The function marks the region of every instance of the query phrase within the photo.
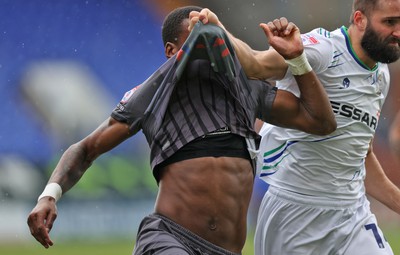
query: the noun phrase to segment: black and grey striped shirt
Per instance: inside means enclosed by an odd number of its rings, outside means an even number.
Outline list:
[[[120,103],[112,113],[112,117],[118,120],[129,124],[132,134],[142,129],[150,146],[151,152],[151,165],[152,169],[174,154],[182,147],[193,140],[206,134],[224,127],[229,127],[232,133],[258,142],[260,136],[253,130],[253,125],[256,118],[267,121],[276,93],[276,89],[266,82],[254,80],[247,80],[236,57],[231,55],[233,50],[223,32],[209,25],[193,30],[181,52],[169,60],[162,66],[143,84],[126,93]],[[230,57],[231,63],[222,63],[221,57]],[[188,58],[182,61],[182,54],[187,54]],[[204,28],[208,34],[204,40]],[[198,32],[197,37],[192,36],[193,32]],[[227,65],[231,65],[226,68],[220,68]],[[180,67],[180,74],[176,74]],[[213,47],[211,52],[208,47]],[[219,39],[223,40],[215,44]],[[228,55],[226,49],[230,50]]]

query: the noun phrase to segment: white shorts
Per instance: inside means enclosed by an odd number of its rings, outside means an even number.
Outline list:
[[[393,255],[393,251],[378,227],[376,217],[371,213],[368,201],[364,195],[359,201],[354,202],[329,200],[302,195],[278,189],[270,186],[260,206],[255,237],[255,255],[262,255],[356,255]]]

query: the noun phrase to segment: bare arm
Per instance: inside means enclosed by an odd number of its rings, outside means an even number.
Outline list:
[[[309,68],[299,74],[293,73],[301,93],[299,98],[288,92],[278,91],[273,107],[271,119],[271,123],[279,126],[298,129],[305,132],[320,135],[325,135],[333,132],[336,128],[336,121],[327,95],[321,83],[315,73]],[[268,39],[269,44],[274,48],[264,51],[254,51],[244,42],[230,35],[240,62],[246,73],[249,78],[270,79],[280,79],[284,77],[288,66],[285,60],[291,60],[303,54],[304,49],[301,38],[299,29],[285,18],[280,18],[266,24],[264,22],[260,25]],[[190,16],[191,20],[190,26],[193,26],[199,19],[204,23],[212,23],[224,28],[216,15],[207,9],[203,9],[200,13],[196,12],[192,12]]]
[[[399,162],[400,164],[400,113],[397,113],[397,115],[394,121],[391,125],[389,135],[389,141],[391,149],[398,163]]]
[[[325,135],[334,131],[337,125],[329,99],[322,84],[314,72],[309,67],[308,71],[302,71],[300,75],[295,72],[291,68],[300,91],[300,97],[298,98],[290,92],[278,90],[273,106],[271,117],[271,123],[279,126],[298,129],[305,132],[318,135]],[[280,18],[266,24],[262,24],[265,33],[271,43],[275,48],[285,59],[293,59],[299,52],[303,52],[303,47],[299,29],[293,23],[289,23],[285,18]]]
[[[275,80],[283,78],[287,69],[287,65],[281,55],[271,48],[271,49],[264,51],[253,50],[251,47],[241,40],[232,35],[229,31],[227,31],[216,15],[211,11],[206,8],[199,12],[194,11],[190,13],[190,24],[189,29],[190,31],[199,20],[205,24],[209,23],[217,25],[224,29],[229,36],[234,47],[239,60],[247,76],[252,79],[270,79]]]
[[[274,101],[268,122],[275,125],[287,128],[297,129],[311,134],[322,135],[328,135],[336,129],[336,121],[328,98],[323,87],[319,82],[314,72],[310,72],[300,76],[295,76],[297,82],[300,90],[300,99],[290,92],[278,89],[276,97]]]
[[[251,47],[241,40],[228,33],[232,41],[238,58],[247,76],[251,79],[264,79],[277,80],[282,79],[285,75],[288,67],[286,63],[284,58],[272,47],[267,50],[261,51],[253,50]]]
[[[110,118],[101,124],[95,131],[79,142],[70,146],[62,156],[51,176],[48,183],[55,182],[61,185],[64,194],[69,189],[76,184],[95,159],[102,154],[112,149],[123,141],[130,137],[129,128],[127,124],[119,122],[110,117]]]
[[[373,197],[385,205],[392,210],[399,214],[400,214],[400,190],[386,175],[384,171],[374,153],[372,147],[372,142],[365,160],[366,172],[365,185],[367,194]]]
[[[128,125],[117,121],[112,118],[110,118],[104,122],[91,134],[79,142],[70,146],[64,153],[61,158],[51,176],[48,183],[57,183],[61,186],[63,194],[76,184],[97,157],[113,148],[131,136]],[[57,210],[54,197],[47,196],[40,199],[37,204],[28,217],[28,223],[31,233],[35,238],[39,242],[46,248],[53,245],[53,243],[50,238],[49,233],[57,216]]]

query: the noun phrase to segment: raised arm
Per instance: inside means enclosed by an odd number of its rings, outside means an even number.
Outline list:
[[[270,42],[279,54],[284,57],[290,71],[293,75],[299,88],[300,92],[299,98],[289,92],[278,89],[276,98],[274,102],[270,120],[271,123],[280,126],[297,129],[309,133],[319,135],[325,135],[333,132],[336,128],[336,122],[329,99],[322,84],[309,64],[304,51],[299,29],[293,23],[289,23],[286,18],[281,18],[261,25]]]
[[[235,51],[246,74],[251,79],[272,79],[274,80],[283,78],[287,69],[287,65],[281,55],[271,48],[269,50],[261,51],[253,50],[251,47],[241,40],[232,35],[229,31],[227,31],[216,15],[211,11],[206,8],[199,12],[190,12],[190,23],[189,30],[191,30],[195,23],[200,20],[204,24],[210,23],[215,24],[223,28],[228,34],[235,49]],[[259,26],[263,27],[263,23]],[[298,55],[302,54],[298,51]]]
[[[131,136],[128,125],[117,121],[110,117],[109,119],[104,122],[91,134],[79,142],[70,146],[64,153],[61,158],[51,176],[44,192],[40,197],[37,204],[28,216],[28,223],[31,233],[39,243],[48,248],[54,244],[50,238],[49,233],[57,216],[56,200],[61,194],[66,192],[77,183],[96,158],[102,154],[110,150]]]
[[[230,34],[230,38],[234,45],[235,51],[244,70],[249,78],[264,79],[280,79],[284,77],[288,68],[293,75],[299,87],[300,93],[299,99],[289,92],[278,91],[273,107],[273,112],[269,119],[271,123],[279,126],[298,129],[305,132],[320,135],[325,135],[333,132],[336,128],[336,121],[327,95],[321,83],[309,64],[304,52],[304,48],[299,30],[295,24],[288,22],[286,18],[280,18],[266,24],[264,22],[260,25],[263,30],[272,48],[265,51],[254,51],[245,43]],[[204,9],[199,13],[194,11],[190,15],[191,19],[190,26],[192,26],[199,20],[205,23],[209,23],[216,24],[223,28],[224,27],[215,14],[208,9]]]
[[[260,51],[254,50],[247,44],[241,40],[235,37],[228,32],[230,38],[235,48],[235,51],[242,66],[248,78],[253,79],[262,79],[277,80],[282,79],[285,75],[288,67],[283,56],[278,53],[272,46],[268,50]],[[296,53],[298,55],[290,57],[291,58],[298,57],[301,53],[301,51]],[[274,42],[269,41],[270,45],[273,46]],[[264,24],[259,25],[264,29]]]

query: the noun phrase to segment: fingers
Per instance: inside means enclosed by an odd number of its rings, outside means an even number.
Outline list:
[[[209,16],[211,15],[211,11],[207,8],[205,8],[201,10],[199,14],[199,20],[204,24],[210,23],[209,22]]]
[[[274,19],[272,22],[273,26],[275,26],[276,30],[279,30],[277,31],[283,32],[285,29],[288,23],[287,19],[282,17],[283,18],[278,19]]]
[[[32,211],[29,215],[27,221],[30,231],[33,237],[46,248],[48,248],[53,245],[53,241],[50,238],[49,233],[57,216],[57,212],[56,208],[44,207],[37,205]]]
[[[207,24],[208,22],[208,16],[209,10],[207,9],[202,9],[200,12],[196,11],[191,11],[189,15],[189,25],[188,30],[191,31],[197,22],[200,21],[204,24]]]
[[[190,23],[189,24],[189,30],[191,31],[196,23],[199,21],[200,21],[204,24],[208,24],[208,23],[220,26],[220,27],[224,28],[222,24],[219,20],[216,14],[211,11],[207,8],[205,8],[200,11],[201,12],[193,11],[189,14]]]
[[[207,24],[209,21],[208,19],[211,12],[209,9],[205,8],[206,9],[202,9],[200,12],[196,11],[191,11],[189,15],[190,23],[193,24],[191,23],[195,24],[198,21],[200,20],[203,24]]]
[[[45,225],[44,220],[39,215],[35,214],[31,214],[28,218],[28,223],[30,231],[33,237],[46,248],[48,248],[53,245],[53,243],[50,238],[49,234],[49,230]]]
[[[271,25],[263,23],[261,23],[260,26],[263,30],[265,34],[268,37],[266,38],[271,38],[275,35],[279,35],[276,33],[278,32],[274,30],[274,32],[271,31]],[[270,21],[269,23],[271,23]]]
[[[191,19],[199,16],[199,12],[197,11],[191,11],[189,14],[189,18],[191,21]]]
[[[55,214],[50,214],[46,220],[45,222],[45,226],[47,230],[48,234],[50,232],[53,226],[53,224],[55,220],[57,217],[57,215]]]
[[[286,25],[286,29],[285,34],[288,35],[295,32],[299,31],[299,29],[293,22],[289,22],[287,26]]]
[[[192,15],[194,16],[190,15],[192,17],[190,17],[188,30],[191,31],[193,30],[193,28],[195,25],[199,20],[199,19],[198,15],[196,16]],[[192,11],[191,15],[193,13]],[[198,14],[198,12],[196,13]]]
[[[277,51],[283,58],[287,59],[291,59],[298,56],[302,53],[304,48],[302,42],[299,29],[297,27],[294,23],[288,21],[286,18],[282,17],[283,18],[276,19],[267,23],[261,23],[260,26],[263,30],[268,40],[269,45]]]
[[[281,37],[289,35],[298,28],[296,26],[294,23],[288,21],[285,17],[282,17],[269,22],[267,24],[263,23],[259,24],[269,38],[273,36],[281,36]]]

